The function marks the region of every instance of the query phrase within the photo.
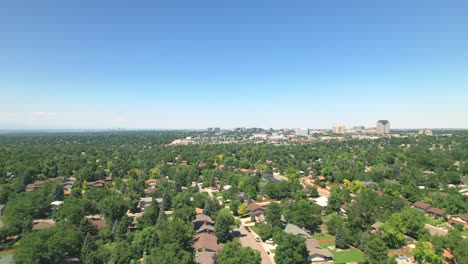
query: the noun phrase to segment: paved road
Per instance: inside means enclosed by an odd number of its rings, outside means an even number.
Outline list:
[[[239,237],[241,244],[245,247],[249,247],[260,252],[261,254],[262,260],[262,264],[272,264],[274,263],[263,247],[260,242],[256,242],[253,233],[250,233],[246,231],[243,224],[241,224],[240,228],[236,229],[233,230],[233,235],[237,237]]]
[[[11,254],[7,255],[0,257],[0,264],[12,264],[13,262],[13,256],[14,255]]]

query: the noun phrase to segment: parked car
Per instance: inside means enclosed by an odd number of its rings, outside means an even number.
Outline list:
[[[261,242],[261,241],[260,237],[256,236],[255,239],[257,242]]]
[[[251,232],[250,228],[247,226],[245,226],[245,230],[249,232]]]
[[[274,242],[272,238],[269,239],[265,241],[267,244],[273,244],[273,242]]]

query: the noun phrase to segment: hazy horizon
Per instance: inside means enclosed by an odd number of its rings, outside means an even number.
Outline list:
[[[182,2],[143,1],[128,3],[109,1],[91,1],[67,2],[50,0],[27,2],[19,0],[0,3],[0,118],[0,129],[155,129],[159,128],[182,129],[228,128],[239,127],[286,128],[313,127],[330,129],[334,124],[344,124],[347,128],[360,125],[373,128],[379,119],[389,120],[392,128],[468,128],[468,66],[467,1],[413,1],[397,0],[389,2],[362,1],[296,1],[292,2],[248,1],[223,2],[211,0]]]

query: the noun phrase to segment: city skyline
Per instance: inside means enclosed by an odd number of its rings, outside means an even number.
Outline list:
[[[464,1],[441,3],[437,1],[394,1],[387,3],[355,1],[345,3],[341,1],[280,3],[241,1],[226,3],[210,0],[192,3],[142,1],[135,5],[103,1],[84,3],[67,3],[46,0],[25,5],[20,1],[6,1],[0,4],[0,98],[0,129],[203,129],[207,127],[231,128],[235,127],[294,128],[308,127],[331,128],[334,124],[373,127],[380,118],[390,120],[393,128],[468,128],[468,76],[468,36],[466,32],[468,3]]]

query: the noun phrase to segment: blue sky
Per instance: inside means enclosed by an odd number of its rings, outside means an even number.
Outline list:
[[[216,126],[227,128],[239,126],[328,128],[335,124],[375,126],[377,119],[388,119],[396,128],[440,127],[468,128],[468,11],[468,1],[411,1],[403,0],[381,1],[249,1],[245,0],[231,1],[87,1],[34,1],[13,0],[0,2],[0,128],[201,128]]]

